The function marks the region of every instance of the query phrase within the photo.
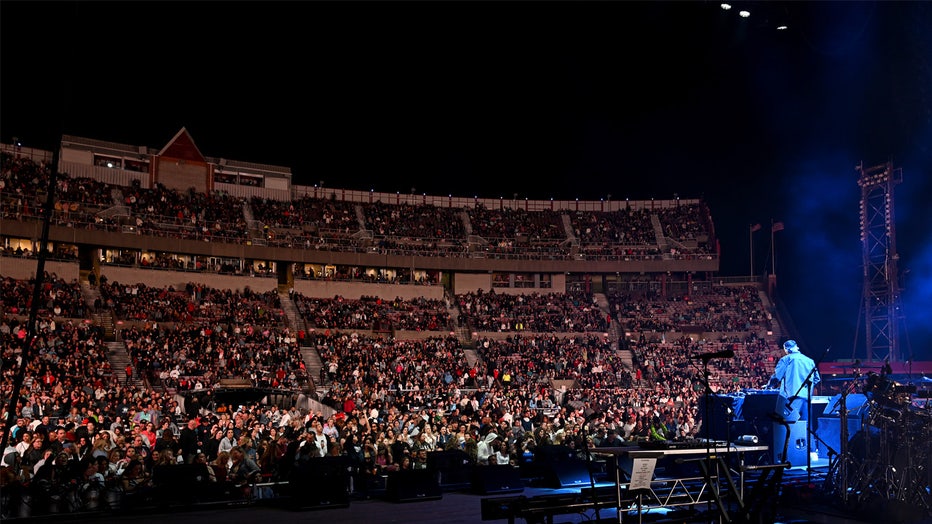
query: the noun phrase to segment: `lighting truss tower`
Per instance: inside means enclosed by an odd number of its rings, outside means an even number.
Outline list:
[[[862,163],[856,167],[859,174],[858,184],[862,193],[860,205],[860,239],[862,244],[863,268],[863,293],[862,310],[865,326],[867,362],[880,361],[887,359],[891,362],[903,361],[900,351],[900,327],[903,321],[900,305],[900,294],[898,268],[899,257],[896,247],[893,188],[902,181],[902,170],[888,163],[865,169]]]

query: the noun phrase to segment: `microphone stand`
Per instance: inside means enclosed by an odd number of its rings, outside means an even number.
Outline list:
[[[709,379],[709,370],[708,365],[710,360],[714,358],[725,358],[726,353],[719,352],[715,353],[708,353],[694,357],[702,361],[702,378],[700,379],[704,387],[704,394],[705,402],[703,426],[706,436],[706,454],[704,460],[708,462],[707,464],[702,464],[703,475],[705,484],[710,490],[712,495],[707,502],[707,511],[711,512],[713,509],[713,499],[720,502],[720,491],[719,486],[712,486],[712,450],[713,446],[711,416],[712,411],[711,406],[713,397]],[[730,446],[730,439],[727,438],[730,433],[730,423],[726,419],[726,447]],[[727,406],[729,421],[733,410],[731,406]]]
[[[829,451],[830,455],[834,452],[836,456],[834,463],[830,460],[829,469],[826,482],[833,484],[829,486],[838,496],[839,492],[843,503],[847,504],[848,494],[848,467],[851,460],[848,449],[848,438],[849,440],[847,397],[857,384],[858,379],[861,375],[859,368],[855,368],[852,380],[842,390],[837,404],[830,407],[829,412],[834,411],[838,406],[840,421],[840,449],[836,452],[825,442],[819,439]],[[834,484],[833,478],[841,483],[840,491]]]
[[[705,456],[708,461],[711,456],[712,438],[711,411],[712,392],[709,380],[708,364],[710,359],[702,358],[703,370],[702,381],[704,386],[705,404],[705,419],[704,424],[706,427],[706,452]],[[705,486],[706,484],[714,495],[718,492],[711,486],[711,463],[708,466],[703,468]],[[711,516],[714,497],[710,497],[707,503],[707,510]]]
[[[596,520],[600,520],[600,498],[596,491],[593,461],[590,447],[590,443],[588,435],[583,435],[581,442],[584,449],[586,465],[588,473],[594,511]],[[613,455],[611,459],[616,459]]]

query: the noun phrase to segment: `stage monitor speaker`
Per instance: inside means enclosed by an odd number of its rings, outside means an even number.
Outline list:
[[[817,420],[824,415],[828,408],[831,397],[819,395],[813,395],[810,400],[811,403],[809,420]]]
[[[845,406],[848,411],[848,419],[863,419],[870,406],[866,394],[856,394],[852,393],[846,395],[845,402]],[[836,394],[827,403],[823,417],[840,417],[841,411],[841,394]]]
[[[842,449],[841,444],[841,422],[840,418],[830,417],[820,417],[818,420],[818,426],[815,432],[819,439],[823,442],[835,453],[841,453]],[[848,443],[862,428],[862,422],[860,418],[848,418]],[[828,457],[828,450],[824,450],[820,444],[820,457]]]
[[[572,460],[554,462],[549,464],[541,464],[542,480],[546,487],[558,488],[575,487],[589,485],[592,481],[591,476],[585,461],[579,458]]]
[[[328,456],[312,459],[296,465],[289,476],[289,490],[291,507],[295,509],[333,508],[349,506],[350,501],[349,486],[349,458],[345,456]]]
[[[503,465],[486,465],[476,466],[472,471],[472,492],[479,494],[499,494],[520,492],[524,490],[524,486],[520,476],[520,469],[515,466],[501,464]]]
[[[422,470],[402,470],[389,472],[386,482],[386,497],[393,502],[416,502],[442,499],[442,492],[437,478],[430,470],[424,469]]]
[[[456,489],[468,487],[472,484],[472,472],[474,468],[473,462],[469,454],[461,450],[430,451],[427,456],[427,469],[437,476],[441,489]]]
[[[799,420],[794,423],[787,424],[773,423],[773,440],[769,444],[771,447],[773,458],[773,463],[776,464],[781,462],[784,445],[786,445],[786,461],[790,463],[791,467],[807,466],[808,462],[808,438],[807,431],[808,425],[806,420]],[[789,430],[789,439],[786,443],[787,427]],[[814,437],[811,442],[815,443]]]

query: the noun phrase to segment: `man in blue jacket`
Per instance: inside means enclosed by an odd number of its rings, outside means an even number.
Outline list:
[[[783,413],[790,423],[796,420],[807,420],[809,403],[814,387],[820,382],[821,378],[813,360],[801,352],[795,340],[788,340],[784,343],[783,348],[786,354],[777,363],[770,381],[770,386],[779,388],[781,396],[785,398],[789,404],[788,409]]]

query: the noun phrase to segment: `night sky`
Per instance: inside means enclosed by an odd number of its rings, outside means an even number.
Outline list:
[[[722,245],[722,275],[747,275],[750,271],[749,226],[758,222],[765,227],[754,235],[754,273],[770,272],[775,259],[779,293],[789,306],[803,350],[816,358],[831,346],[830,360],[863,356],[862,274],[858,219],[860,197],[855,166],[893,162],[904,174],[894,193],[906,333],[902,345],[914,360],[932,360],[932,156],[932,4],[924,2],[736,2],[728,13],[709,2],[31,2],[0,1],[0,139],[7,143],[15,136],[28,146],[54,149],[62,133],[159,148],[184,126],[205,155],[292,167],[295,183],[387,192],[538,199],[706,198]],[[771,254],[770,221],[784,222]],[[748,19],[738,17],[740,7],[752,11]]]

